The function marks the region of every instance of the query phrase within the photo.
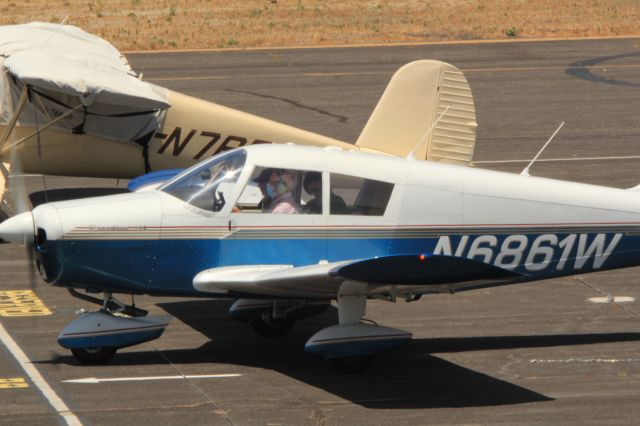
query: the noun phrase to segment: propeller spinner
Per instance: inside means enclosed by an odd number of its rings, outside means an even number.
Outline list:
[[[34,222],[32,213],[28,211],[27,212],[21,213],[6,220],[0,223],[0,236],[3,240],[25,245],[29,246],[33,245],[34,239]]]

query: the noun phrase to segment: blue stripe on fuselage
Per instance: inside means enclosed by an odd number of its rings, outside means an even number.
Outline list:
[[[470,258],[510,269],[535,279],[632,266],[640,264],[640,236],[611,233],[575,234],[482,235],[454,235],[430,238],[317,239],[201,240],[69,240],[47,241],[46,250],[38,256],[44,264],[49,281],[54,284],[146,293],[197,295],[192,285],[192,278],[203,270],[221,266],[275,264],[290,264],[296,266],[315,264],[321,260],[334,261],[370,258],[389,255],[431,253],[438,249],[440,254]],[[522,264],[528,259],[539,266],[532,270]],[[594,258],[599,254],[606,259],[599,264]],[[577,253],[582,253],[586,259],[576,260]],[[518,260],[518,265],[509,264]]]

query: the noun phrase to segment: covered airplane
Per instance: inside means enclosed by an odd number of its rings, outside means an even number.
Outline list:
[[[354,149],[353,145],[178,93],[147,82],[131,68],[125,57],[106,41],[71,25],[36,23],[0,27],[0,159],[3,163],[0,193],[4,190],[4,181],[11,171],[73,176],[132,178],[154,171],[185,168],[223,151],[253,144],[294,142],[298,144]],[[476,126],[474,102],[468,83],[462,72],[452,65],[437,61],[417,61],[403,67],[393,77],[355,145],[355,149],[406,156],[418,140],[425,137],[425,142],[416,153],[416,158],[468,165],[473,153]]]
[[[319,313],[335,300],[338,307],[338,323],[317,332],[306,342],[305,351],[332,362],[340,371],[363,371],[375,356],[409,342],[412,333],[362,321],[368,299],[416,301],[428,293],[449,293],[588,272],[640,265],[640,196],[638,192],[478,169],[331,147],[324,148],[290,145],[256,145],[225,152],[191,167],[157,189],[98,198],[44,204],[0,224],[0,238],[27,244],[35,253],[40,274],[48,284],[70,288],[73,295],[102,304],[100,310],[80,315],[63,330],[57,340],[83,362],[106,362],[118,349],[159,337],[169,319],[145,317],[144,310],[115,301],[114,293],[237,298],[229,314],[265,335],[285,335],[295,320]],[[102,300],[91,295],[102,292]]]

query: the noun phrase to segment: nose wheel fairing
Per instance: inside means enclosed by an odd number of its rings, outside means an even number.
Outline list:
[[[58,338],[58,343],[63,347],[68,349],[75,348],[104,347],[122,348],[134,345],[158,338],[162,335],[171,320],[171,316],[145,317],[132,317],[116,316],[104,311],[82,313],[62,330]]]

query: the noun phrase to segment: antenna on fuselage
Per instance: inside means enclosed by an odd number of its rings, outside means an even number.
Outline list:
[[[536,155],[530,162],[523,170],[520,174],[521,175],[526,176],[530,176],[529,171],[530,168],[553,139],[566,122],[563,121]]]
[[[424,135],[419,142],[410,153],[405,157],[408,159],[415,159],[415,154],[418,149],[427,141],[428,137],[435,127],[445,114],[451,106],[451,104],[449,104],[434,122],[430,128],[426,131]]]

